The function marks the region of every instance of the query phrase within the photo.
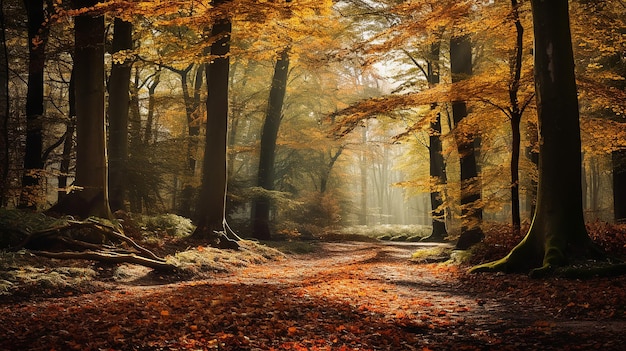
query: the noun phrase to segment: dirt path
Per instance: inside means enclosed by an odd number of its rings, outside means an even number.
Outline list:
[[[213,281],[189,282],[159,286],[122,286],[117,290],[0,307],[0,350],[371,350],[591,350],[625,350],[626,341],[623,309],[620,315],[603,316],[601,306],[590,315],[573,311],[577,308],[582,312],[596,307],[573,304],[567,300],[574,289],[583,290],[589,282],[558,282],[532,281],[522,276],[468,276],[453,266],[409,263],[411,252],[427,246],[418,244],[348,243],[323,243],[320,252],[295,257],[261,266],[248,267],[234,274],[217,275]]]

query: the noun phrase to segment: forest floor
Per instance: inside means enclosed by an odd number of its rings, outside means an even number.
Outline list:
[[[0,300],[0,350],[422,350],[624,350],[626,346],[626,278],[595,278],[582,281],[551,278],[534,280],[522,275],[484,274],[468,275],[464,265],[430,263],[410,259],[416,251],[429,251],[441,244],[379,242],[318,242],[312,252],[287,255],[283,258],[241,267],[233,271],[214,273],[210,279],[159,283],[159,278],[139,279],[147,271],[136,268],[136,276],[124,282],[109,283],[98,291],[75,293],[69,291],[63,296]]]

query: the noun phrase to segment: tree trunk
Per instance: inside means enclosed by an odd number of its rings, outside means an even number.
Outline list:
[[[129,124],[129,132],[130,136],[129,145],[129,160],[128,165],[134,165],[139,164],[140,160],[143,156],[145,146],[141,134],[141,116],[139,102],[139,95],[140,83],[139,70],[135,68],[135,72],[133,82],[130,87],[130,101]],[[128,191],[129,205],[131,212],[138,213],[142,213],[143,209],[142,198],[142,192],[139,188],[138,179],[137,179],[129,185]],[[133,173],[137,174],[139,172],[135,171]]]
[[[0,180],[0,207],[4,207],[6,202],[9,167],[9,149],[8,132],[9,110],[9,73],[8,52],[6,44],[5,29],[5,25],[3,9],[4,2],[0,0]]]
[[[435,120],[430,122],[429,141],[429,158],[430,188],[430,196],[431,218],[432,230],[430,235],[422,239],[422,241],[442,242],[447,235],[445,219],[445,211],[443,207],[443,195],[442,188],[447,182],[441,137],[442,130],[441,123],[441,116],[440,112],[436,112]],[[430,57],[428,63],[427,77],[430,89],[440,83],[440,65],[439,63],[441,42],[438,40],[431,45]],[[434,102],[431,106],[431,112],[439,107]]]
[[[537,150],[539,145],[538,136],[538,127],[536,123],[532,122],[528,122],[526,130],[527,135],[527,139],[529,144],[526,150],[526,156],[536,168],[538,168],[539,156]],[[527,203],[529,215],[529,219],[533,219],[536,207],[537,187],[537,181],[535,177],[531,177],[530,182],[529,188],[527,191]]]
[[[614,202],[613,206],[614,212],[614,218],[616,223],[622,223],[626,222],[626,150],[617,150],[612,153],[613,183],[613,196]]]
[[[106,140],[104,105],[104,15],[94,16],[86,13],[75,17],[75,53],[74,57],[77,129],[76,148],[76,173],[75,186],[81,188],[65,197],[50,210],[56,212],[75,215],[82,217],[95,216],[105,218],[112,218],[108,200]],[[75,8],[93,7],[99,2],[94,0],[75,0],[73,4]]]
[[[29,48],[28,83],[26,102],[26,117],[27,121],[26,144],[24,159],[24,174],[22,178],[22,188],[19,207],[35,209],[43,194],[40,188],[42,177],[41,172],[44,166],[42,157],[43,137],[44,91],[45,48],[48,35],[48,30],[44,23],[45,19],[44,12],[44,0],[24,0],[28,21],[28,44]]]
[[[361,225],[368,225],[368,204],[367,200],[368,196],[367,189],[368,191],[367,182],[368,184],[367,169],[367,151],[363,150],[360,153],[359,167],[360,169],[360,200],[359,223]],[[367,143],[367,122],[362,129],[362,144],[364,148]]]
[[[126,59],[123,63],[114,61],[111,70],[109,86],[109,155],[109,171],[110,205],[113,211],[125,209],[125,204],[127,184],[128,138],[129,112],[129,90],[132,62]],[[114,54],[124,50],[132,50],[132,24],[117,17],[114,22],[114,30],[112,48]]]
[[[207,93],[207,116],[205,146],[202,173],[202,180],[199,198],[196,209],[196,220],[197,228],[193,235],[197,237],[208,238],[215,238],[215,232],[224,230],[227,177],[227,159],[228,105],[229,59],[231,23],[229,18],[221,18],[213,25],[211,34],[218,39],[211,45],[211,56],[214,57],[206,69]],[[228,0],[215,1],[216,6],[222,4]]]
[[[471,126],[462,123],[467,115],[466,101],[452,101],[452,112],[455,125],[455,135],[460,161],[462,223],[461,234],[455,246],[459,249],[466,249],[482,240],[484,236],[480,226],[482,220],[481,195],[481,188],[476,159],[474,140],[475,136]],[[472,48],[470,38],[465,35],[458,37],[453,37],[450,41],[450,63],[453,82],[458,82],[472,75]]]
[[[330,149],[329,152],[329,160],[328,164],[324,168],[321,174],[320,185],[320,193],[323,194],[327,191],[328,181],[329,181],[331,172],[337,160],[341,155],[345,149],[345,145],[340,145],[334,155]]]
[[[289,63],[289,59],[288,48],[285,48],[281,53],[276,63],[270,91],[269,102],[261,136],[260,155],[257,181],[259,186],[267,190],[274,190],[274,166],[276,143],[279,128],[282,117],[282,111],[284,99],[286,91]],[[252,209],[253,223],[253,237],[262,240],[267,240],[271,238],[270,228],[269,230],[270,199],[266,197],[255,198]]]
[[[519,166],[521,135],[520,126],[523,110],[519,103],[518,97],[521,75],[523,47],[523,37],[524,29],[521,23],[518,9],[519,5],[517,0],[511,0],[513,21],[516,29],[516,44],[509,63],[511,72],[511,80],[509,84],[510,115],[510,119],[512,134],[512,149],[510,169],[511,175],[511,205],[512,225],[515,231],[519,232],[521,228],[519,184]]]
[[[66,129],[60,166],[58,180],[58,202],[67,195],[67,179],[70,171],[70,167],[75,138],[74,137],[76,127],[75,92],[75,78],[74,69],[72,69],[71,77],[70,79],[68,96],[69,114]]]
[[[148,106],[147,113],[145,131],[144,129],[143,145],[147,148],[153,141],[154,117],[156,101],[155,95],[156,89],[160,83],[160,71],[157,71],[154,76],[152,82],[148,86]]]
[[[568,0],[555,0],[551,1],[531,0],[535,39],[535,87],[539,122],[540,142],[539,165],[539,183],[536,213],[532,224],[525,238],[503,259],[475,267],[471,271],[490,271],[521,272],[530,270],[533,275],[538,276],[548,271],[553,267],[566,265],[573,258],[579,255],[588,254],[590,249],[595,249],[585,228],[582,206],[581,167],[581,146],[578,104],[570,30],[569,29]]]

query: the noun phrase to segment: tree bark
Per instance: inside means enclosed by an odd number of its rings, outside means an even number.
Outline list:
[[[441,125],[441,114],[437,111],[435,119],[430,122],[429,141],[429,154],[430,192],[431,218],[432,231],[430,235],[422,239],[422,241],[442,242],[447,235],[445,219],[445,211],[443,207],[443,193],[441,189],[447,182],[447,178],[443,153],[441,137],[442,130]],[[438,39],[435,43],[431,44],[430,53],[427,70],[427,77],[430,89],[440,83],[440,48],[441,44]],[[439,107],[434,102],[431,106],[431,112]]]
[[[622,223],[626,222],[626,150],[617,150],[612,153],[613,183],[613,196],[614,202],[613,206],[614,212],[614,219],[616,223]]]
[[[69,83],[68,102],[69,107],[68,120],[66,127],[65,136],[63,146],[62,157],[60,162],[60,166],[58,180],[58,202],[67,195],[67,181],[70,171],[70,166],[72,158],[72,153],[75,139],[74,137],[76,126],[76,113],[75,106],[76,102],[75,95],[75,72],[72,68],[71,78]]]
[[[125,209],[125,204],[127,184],[128,140],[129,110],[129,90],[132,61],[125,58],[124,62],[113,62],[110,75],[109,88],[109,168],[110,206],[113,211]],[[112,48],[113,54],[132,49],[132,24],[117,17],[114,21],[114,30]]]
[[[213,58],[205,70],[207,85],[207,115],[205,144],[200,194],[196,208],[196,220],[197,228],[193,235],[202,238],[215,238],[215,231],[224,231],[227,178],[227,159],[228,107],[229,58],[231,27],[231,22],[227,15],[223,14],[223,18],[218,19],[212,28],[211,33],[216,40],[211,44],[210,53]],[[220,0],[215,2],[216,7],[230,0]]]
[[[260,155],[257,182],[258,186],[268,190],[274,190],[274,167],[276,143],[282,115],[283,104],[286,91],[289,63],[289,49],[285,48],[281,53],[275,65],[275,69],[270,90],[268,106],[265,120],[263,126],[260,147]],[[253,237],[262,240],[267,240],[271,238],[271,234],[269,226],[270,205],[271,207],[270,199],[266,197],[256,198],[253,204],[252,214],[253,218]]]
[[[555,267],[566,265],[575,257],[589,255],[597,255],[598,251],[592,243],[585,228],[582,205],[581,170],[581,144],[579,120],[579,114],[567,0],[555,0],[551,1],[531,0],[533,16],[535,40],[535,86],[539,124],[540,143],[539,164],[539,181],[536,213],[532,224],[526,236],[506,257],[497,261],[474,267],[471,271],[494,271],[517,272],[530,271],[533,276],[541,276]]]
[[[8,52],[6,44],[4,13],[3,9],[4,2],[0,0],[0,180],[0,207],[4,207],[6,202],[9,168],[9,146],[8,133],[9,111],[9,71]]]
[[[104,104],[104,16],[85,13],[75,17],[75,52],[74,57],[77,129],[76,146],[76,174],[75,185],[80,188],[62,199],[50,211],[84,217],[93,216],[105,218],[112,218],[108,200],[108,192],[105,117]],[[74,0],[73,4],[75,8],[88,8],[98,4],[97,0]]]
[[[24,0],[28,21],[28,45],[29,49],[28,84],[26,102],[26,118],[27,122],[26,143],[24,158],[24,173],[22,177],[22,189],[19,207],[35,209],[39,201],[39,197],[43,195],[40,188],[42,177],[41,171],[45,165],[42,158],[43,140],[44,90],[45,47],[48,35],[48,30],[44,23],[45,19],[43,0]]]
[[[511,71],[511,80],[509,84],[510,115],[510,119],[512,134],[512,150],[510,167],[511,179],[511,205],[512,225],[515,231],[519,232],[521,228],[519,184],[519,166],[521,135],[520,126],[523,110],[519,103],[518,95],[521,76],[523,45],[523,37],[524,29],[521,23],[518,9],[519,5],[517,0],[511,0],[513,21],[516,29],[516,43],[509,63]]]
[[[465,101],[452,101],[452,112],[455,125],[455,138],[460,159],[461,198],[462,222],[461,234],[455,246],[459,249],[466,249],[482,240],[484,235],[480,227],[482,219],[481,196],[481,188],[474,145],[475,135],[470,126],[462,123],[467,115],[467,106]],[[450,64],[453,83],[466,79],[472,75],[472,45],[469,37],[465,35],[458,37],[453,37],[450,41]]]
[[[539,146],[538,135],[538,127],[536,123],[532,122],[528,122],[526,129],[526,133],[527,139],[529,144],[526,150],[526,156],[536,168],[538,168],[539,156],[537,150]],[[530,220],[534,217],[536,207],[537,187],[537,181],[535,177],[531,177],[530,182],[529,188],[526,195],[527,197],[527,203]]]

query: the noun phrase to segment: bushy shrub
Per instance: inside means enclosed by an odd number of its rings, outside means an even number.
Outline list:
[[[291,221],[299,223],[303,225],[313,225],[319,227],[329,227],[338,224],[341,220],[341,211],[339,203],[336,197],[331,193],[308,192],[298,200],[303,204],[299,209],[292,210],[287,213],[287,216]]]

